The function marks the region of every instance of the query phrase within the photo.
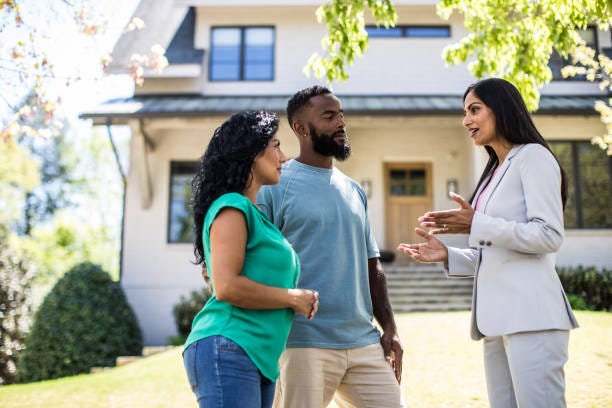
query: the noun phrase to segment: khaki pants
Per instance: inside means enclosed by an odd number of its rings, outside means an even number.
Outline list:
[[[282,355],[279,362],[281,374],[277,382],[274,404],[274,408],[326,408],[333,398],[339,408],[360,408],[365,407],[378,408],[405,407],[400,387],[389,364],[385,359],[381,344],[377,343],[365,347],[350,349],[288,348]]]

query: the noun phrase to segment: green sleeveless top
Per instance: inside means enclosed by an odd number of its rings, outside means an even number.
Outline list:
[[[215,297],[213,281],[213,293],[211,297],[194,319],[191,331],[185,344],[185,348],[198,340],[215,335],[220,335],[230,339],[240,345],[265,378],[275,381],[279,374],[278,359],[285,348],[294,313],[291,308],[262,310],[244,309],[219,300]],[[248,233],[244,265],[241,273],[252,280],[265,285],[287,288],[296,288],[299,274],[299,262],[297,254],[281,233],[257,207],[246,197],[238,193],[226,193],[213,202],[205,217],[202,233],[203,248],[209,275],[212,281],[210,242],[210,228],[216,217],[223,208],[232,207],[244,213],[247,225]]]

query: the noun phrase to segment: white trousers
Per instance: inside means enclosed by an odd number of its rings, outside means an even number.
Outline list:
[[[547,330],[543,331],[526,332],[494,337],[484,337],[484,361],[488,395],[491,408],[566,408],[565,395],[564,365],[568,358],[569,331],[563,330]]]

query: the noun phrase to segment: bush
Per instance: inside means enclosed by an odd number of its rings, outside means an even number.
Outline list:
[[[571,301],[573,297],[577,310],[595,310],[612,311],[612,271],[606,270],[599,271],[594,267],[579,267],[577,268],[562,268],[558,269],[558,273],[564,288]]]
[[[16,382],[17,364],[20,352],[24,349],[25,340],[29,330],[33,311],[31,289],[31,284],[34,274],[26,259],[13,248],[8,241],[7,235],[0,230],[0,385],[8,384]]]
[[[192,291],[189,297],[181,296],[179,302],[173,307],[173,313],[177,327],[178,336],[169,339],[169,343],[173,345],[178,345],[183,344],[190,332],[193,320],[196,314],[199,312],[210,297],[210,293],[208,288],[204,288],[199,291]]]
[[[50,379],[87,372],[94,366],[113,366],[117,357],[123,355],[139,355],[142,349],[142,336],[135,315],[129,305],[119,284],[111,280],[109,274],[96,265],[89,263],[82,263],[69,270],[55,285],[45,298],[35,316],[34,323],[18,365],[18,382],[28,382]]]

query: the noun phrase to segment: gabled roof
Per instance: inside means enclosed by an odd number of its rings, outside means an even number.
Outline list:
[[[141,54],[147,54],[153,45],[158,44],[167,49],[188,12],[190,7],[178,7],[173,0],[141,0],[138,5],[133,15],[143,20],[145,24],[144,28],[139,30],[135,30],[122,34],[115,46],[113,50],[113,60],[110,65],[111,71],[120,70],[125,70],[129,63],[132,55],[136,53]]]
[[[195,48],[194,44],[195,26],[196,16],[194,7],[190,7],[183,20],[170,43],[167,47],[165,56],[168,60],[169,64],[189,64],[193,63],[197,64],[201,64],[203,60],[204,50]]]
[[[259,96],[207,96],[191,94],[193,95],[146,95],[110,100],[94,109],[80,114],[81,118],[94,120],[109,119],[117,120],[135,118],[197,117],[229,114],[243,110],[265,110],[284,112],[289,95]],[[463,111],[461,95],[338,95],[346,112],[353,114],[385,115],[446,114],[457,114]],[[596,115],[594,104],[596,100],[603,100],[603,95],[541,95],[539,114],[586,115]]]

